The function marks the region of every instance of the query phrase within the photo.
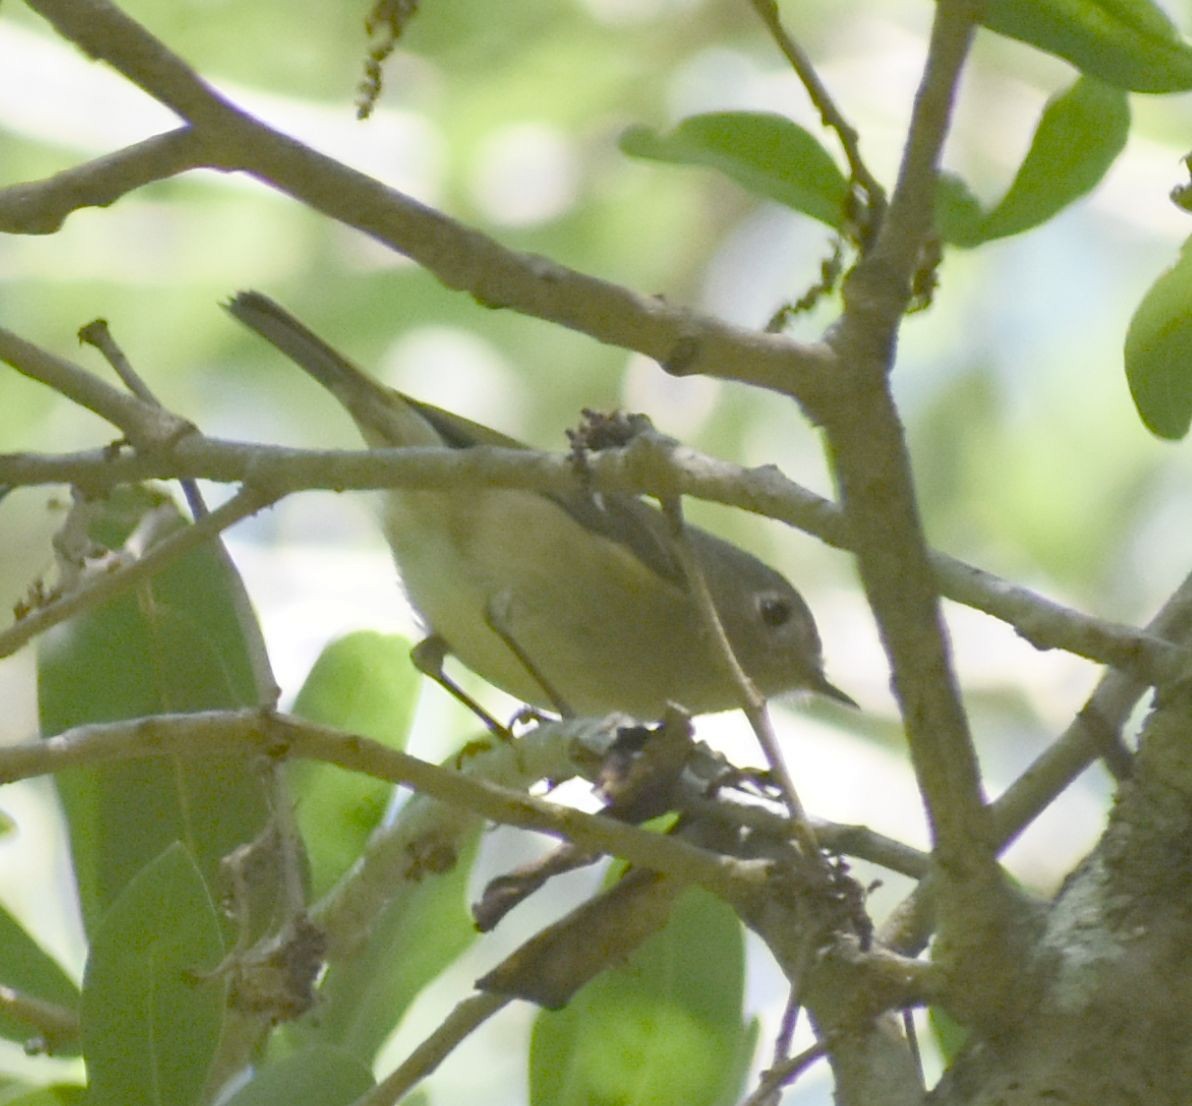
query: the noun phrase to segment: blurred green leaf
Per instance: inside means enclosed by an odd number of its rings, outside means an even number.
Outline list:
[[[350,959],[332,962],[320,987],[318,1005],[311,1017],[289,1029],[291,1039],[306,1046],[315,1041],[340,1047],[369,1065],[415,996],[469,945],[476,935],[467,906],[467,881],[479,833],[475,830],[463,841],[427,850],[421,860],[411,855],[411,868],[425,869],[409,879],[372,927],[367,945]],[[409,643],[397,636],[360,631],[329,644],[315,664],[294,705],[295,713],[312,721],[339,727],[398,748],[404,747],[420,680],[408,657]],[[368,837],[382,819],[393,789],[386,783],[324,765],[295,765],[294,788],[299,820],[310,856],[316,895],[323,895],[362,853]],[[393,830],[425,808],[426,800],[414,798],[397,817]]]
[[[256,698],[249,658],[232,601],[233,594],[226,567],[214,550],[206,546],[172,563],[141,587],[64,623],[43,637],[38,649],[38,687],[41,730],[47,737],[80,724],[135,718],[159,713],[240,707],[253,704]],[[213,883],[221,857],[259,832],[267,815],[258,767],[247,757],[225,756],[184,759],[152,758],[62,772],[56,778],[69,828],[72,853],[84,919],[88,929],[108,910],[129,880],[173,841],[185,841],[207,881]],[[148,489],[130,486],[113,493],[91,535],[107,548],[117,548],[148,511],[160,512],[164,532],[187,525],[171,501]]]
[[[981,243],[980,227],[985,218],[985,213],[979,201],[962,178],[954,173],[943,171],[937,184],[935,221],[937,231],[945,242],[958,246],[970,247]]]
[[[1183,158],[1183,164],[1191,180],[1174,186],[1170,194],[1171,200],[1182,210],[1192,212],[1192,152]]]
[[[53,1003],[71,1010],[78,1010],[79,990],[62,968],[4,908],[0,905],[0,984],[11,987],[29,997]],[[0,1036],[21,1044],[38,1035],[32,1026],[6,1012],[0,1010]],[[78,1041],[73,1041],[59,1045],[47,1041],[55,1055],[77,1055],[79,1051]]]
[[[993,208],[981,229],[982,239],[988,240],[1020,233],[1039,225],[1094,188],[1114,162],[1126,143],[1130,125],[1130,110],[1125,92],[1084,76],[1063,93],[1048,100],[1026,156],[1004,198]]]
[[[417,696],[419,675],[409,659],[409,644],[403,637],[358,631],[329,644],[318,658],[294,703],[294,713],[313,722],[333,726],[373,739],[396,749],[404,748]],[[381,820],[393,790],[389,784],[358,773],[349,773],[330,765],[305,763],[295,765],[291,777],[298,819],[311,865],[314,896],[319,897],[343,874],[360,853],[369,834]]]
[[[585,1106],[596,1101],[648,1106],[718,1106],[740,1093],[756,1030],[743,1024],[744,946],[741,924],[728,906],[706,892],[691,889],[678,900],[666,928],[643,943],[622,966],[603,973],[583,988],[563,1011],[542,1011],[535,1022],[530,1055],[530,1098],[534,1106]]]
[[[1024,232],[1040,225],[1092,189],[1101,180],[1125,145],[1131,121],[1126,95],[1118,89],[1082,76],[1069,89],[1047,101],[1026,155],[1005,195],[987,214],[959,177],[943,175],[937,197],[937,227],[945,241],[968,248],[983,242]]]
[[[1127,381],[1139,415],[1148,429],[1160,438],[1181,439],[1187,434],[1192,418],[1192,241],[1192,237],[1183,244],[1178,261],[1155,281],[1134,313],[1125,338],[1124,357]]]
[[[928,1021],[937,1045],[946,1062],[950,1064],[966,1041],[969,1035],[968,1030],[953,1019],[939,1007],[931,1006],[928,1010]]]
[[[85,973],[82,998],[83,1049],[88,1071],[88,1102],[94,1106],[183,1106],[200,1101],[208,1069],[221,1033],[225,985],[223,977],[198,978],[218,964],[222,951],[219,922],[198,868],[182,844],[175,843],[133,878],[101,921],[94,936]]]
[[[84,1101],[87,1088],[68,1084],[56,1084],[51,1086],[25,1089],[16,1085],[0,1089],[0,1106],[73,1106]]]
[[[1180,91],[1192,88],[1192,48],[1182,38],[1162,8],[1148,0],[989,0],[983,19],[984,26],[1064,58],[1085,73],[1124,90],[1155,93]]]
[[[324,1045],[314,1045],[261,1069],[226,1102],[223,1106],[347,1106],[373,1087],[374,1081],[370,1070],[347,1052]]]
[[[809,132],[781,115],[755,112],[725,112],[696,115],[685,119],[667,136],[642,126],[629,127],[621,136],[620,149],[629,156],[681,165],[694,165],[716,169],[752,193],[791,207],[837,229],[842,225],[848,188],[846,179],[824,147]]]

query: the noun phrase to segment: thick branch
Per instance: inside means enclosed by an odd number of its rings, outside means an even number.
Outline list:
[[[1006,1011],[1023,929],[1018,923],[1019,910],[997,865],[997,850],[974,744],[960,696],[915,492],[908,450],[890,386],[898,328],[910,300],[912,280],[931,237],[938,164],[962,68],[976,27],[977,7],[969,0],[938,0],[929,53],[917,95],[899,179],[878,241],[845,284],[845,314],[831,338],[845,369],[841,400],[820,409],[835,461],[860,573],[890,663],[916,776],[928,816],[939,881],[938,962],[956,973],[957,1012],[963,1017],[993,1022]]]
[[[946,133],[952,99],[975,25],[965,0],[943,0],[937,5],[930,52],[918,93],[902,169],[886,221],[873,253],[861,261],[846,290],[846,309],[834,339],[850,383],[848,412],[834,408],[824,412],[863,581],[890,661],[918,780],[930,820],[934,844],[946,869],[957,878],[992,875],[995,855],[975,751],[959,695],[914,490],[908,452],[888,382],[898,326],[909,298],[909,280],[930,227],[938,156]]]
[[[490,238],[270,128],[236,108],[146,30],[104,0],[29,0],[30,5],[91,56],[105,61],[192,125],[208,153],[208,164],[246,172],[328,216],[360,230],[425,267],[449,288],[466,291],[484,306],[509,308],[583,332],[602,342],[644,353],[678,373],[700,373],[814,395],[827,385],[834,357],[824,344],[800,344],[782,336],[742,329],[568,268],[547,259],[506,249]]]

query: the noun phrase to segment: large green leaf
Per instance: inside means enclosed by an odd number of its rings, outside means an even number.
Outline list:
[[[1127,380],[1140,417],[1149,430],[1161,438],[1180,439],[1186,435],[1192,420],[1192,237],[1184,243],[1177,263],[1161,275],[1147,292],[1132,318],[1125,340],[1124,357]]]
[[[438,873],[431,864],[418,878],[406,881],[373,925],[367,943],[350,958],[333,960],[320,986],[318,1004],[310,1017],[289,1030],[292,1041],[335,1045],[368,1065],[416,995],[469,945],[476,935],[467,906],[467,883],[479,830],[448,847],[451,867]],[[373,738],[395,748],[404,747],[420,678],[408,658],[409,644],[400,637],[360,631],[330,644],[316,663],[295,702],[294,711],[305,718]],[[326,765],[296,764],[293,779],[299,820],[312,864],[313,884],[319,897],[348,870],[383,816],[393,790],[388,784]],[[390,831],[400,833],[403,824],[423,816],[428,800],[414,798],[402,811]]]
[[[348,1053],[325,1045],[314,1045],[263,1068],[227,1101],[223,1106],[347,1106],[373,1087],[374,1081],[370,1069]]]
[[[742,1087],[756,1032],[743,1023],[744,945],[741,924],[728,906],[704,891],[691,889],[678,900],[666,928],[643,943],[623,965],[602,974],[585,986],[564,1010],[540,1012],[531,1038],[530,1095],[533,1106],[583,1106],[595,1102],[614,1102],[630,1106],[715,1106],[734,1099]]]
[[[1020,233],[1039,225],[1088,192],[1101,180],[1127,142],[1131,116],[1125,93],[1092,78],[1082,77],[1063,93],[1048,100],[1026,156],[1005,196],[989,214],[981,229],[983,239],[988,240]]]
[[[223,977],[201,978],[219,962],[222,950],[219,921],[197,866],[181,844],[174,844],[130,880],[96,929],[85,973],[82,997],[83,1050],[88,1072],[88,1106],[188,1106],[199,1101],[221,1031],[225,985]]]
[[[79,990],[57,962],[45,952],[35,939],[0,905],[0,983],[33,998],[53,1003],[70,1010],[78,1010]],[[4,1011],[0,1011],[0,1036],[22,1044],[37,1035],[29,1024]],[[52,1041],[47,1043],[56,1055],[77,1055],[78,1043],[74,1041],[59,1045]]]
[[[1192,88],[1192,48],[1182,38],[1161,7],[1149,0],[989,0],[982,22],[991,29],[1067,59],[1085,73],[1123,89],[1155,93],[1181,91]]]
[[[1008,191],[993,209],[986,214],[958,177],[942,177],[937,202],[937,227],[945,240],[959,246],[973,246],[993,239],[1018,234],[1038,226],[1089,191],[1101,180],[1125,145],[1131,121],[1126,93],[1096,80],[1083,76],[1064,92],[1047,101],[1027,153]]]
[[[846,179],[824,147],[809,132],[781,115],[755,112],[726,112],[697,115],[684,120],[666,136],[640,125],[627,129],[619,140],[622,151],[633,157],[716,169],[756,195],[779,202],[837,229],[843,224],[848,187]]]
[[[356,632],[329,644],[315,663],[294,704],[294,713],[311,721],[332,726],[373,739],[397,749],[404,748],[416,700],[419,676],[409,659],[409,643],[401,637],[370,632]],[[291,777],[297,815],[311,865],[312,883],[316,897],[322,895],[359,855],[368,836],[380,821],[393,791],[391,785],[363,774],[349,773],[330,765],[304,763],[295,765]]]
[[[175,561],[142,586],[60,625],[42,638],[38,653],[38,689],[42,733],[49,736],[84,723],[121,720],[155,714],[247,706],[256,701],[250,660],[233,603],[233,587],[224,561],[210,548],[201,548]],[[258,833],[267,816],[259,768],[248,757],[226,756],[177,759],[156,758],[67,771],[56,778],[69,828],[74,867],[85,924],[91,929],[132,877],[174,841],[185,841],[208,883],[214,882],[220,858]],[[113,495],[91,536],[109,548],[118,548],[147,510],[163,512],[166,530],[187,525],[170,502],[144,488],[124,488]]]

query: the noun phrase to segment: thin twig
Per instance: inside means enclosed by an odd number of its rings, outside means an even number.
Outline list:
[[[827,1042],[820,1041],[763,1073],[758,1087],[742,1101],[741,1106],[775,1106],[779,1100],[781,1089],[795,1080],[815,1062],[827,1055]]]
[[[8,1017],[16,1019],[28,1025],[30,1030],[30,1051],[52,1054],[57,1053],[66,1045],[77,1041],[80,1031],[79,1016],[77,1010],[31,995],[5,984],[0,984],[0,1011]]]
[[[791,818],[799,842],[809,860],[820,856],[818,843],[783,756],[762,695],[740,664],[721,621],[701,566],[690,543],[683,517],[681,498],[667,495],[659,501],[670,525],[672,541],[690,592],[722,666],[738,690],[741,707],[750,723]]]
[[[97,319],[78,330],[79,342],[91,345],[102,354],[131,393],[146,403],[164,410],[164,406],[143,378],[135,369],[114,338],[105,319]],[[196,482],[193,478],[181,478],[180,484],[194,520],[196,520],[209,512]],[[231,567],[225,555],[225,567]],[[223,551],[223,545],[220,541],[219,548]]]
[[[281,691],[274,674],[261,627],[242,577],[222,540],[217,538],[213,546],[229,584],[231,601],[250,662],[256,694],[256,705],[263,707],[275,705]],[[167,413],[181,425],[190,425],[167,410],[145,380],[136,370],[115,339],[106,320],[98,319],[80,329],[79,334],[80,341],[92,345],[101,352],[130,392],[143,401]],[[210,512],[195,478],[183,477],[179,481],[194,521],[200,520]],[[295,878],[290,884],[290,890],[295,891],[301,882]]]
[[[789,993],[779,1028],[775,1038],[774,1053],[771,1069],[789,1059],[796,1029],[803,1003],[797,988],[792,986]]]
[[[24,375],[51,388],[118,427],[133,444],[150,452],[177,440],[194,429],[191,425],[170,415],[161,408],[111,386],[83,368],[38,347],[0,327],[0,358]]]
[[[461,1001],[436,1029],[392,1072],[373,1089],[355,1101],[351,1106],[392,1106],[398,1102],[418,1083],[430,1075],[455,1048],[489,1018],[505,1007],[511,1000],[505,996],[484,992],[478,992]]]
[[[1107,736],[1113,740],[1146,690],[1146,685],[1124,673],[1112,671],[1104,675],[1085,704],[1062,735],[1038,757],[993,805],[994,828],[1000,848],[1006,847],[1095,759],[1104,753]],[[1176,643],[1185,644],[1192,635],[1192,575],[1189,575],[1146,627],[1146,632]]]
[[[886,206],[886,198],[884,188],[868,169],[860,152],[858,132],[847,120],[816,71],[809,57],[796,40],[782,26],[776,0],[749,0],[781,51],[804,86],[824,125],[836,133],[848,163],[851,175],[864,192],[867,200],[869,228],[875,233],[880,226]]]
[[[80,587],[31,612],[0,634],[0,658],[11,655],[34,637],[80,612],[98,605],[149,579],[168,563],[203,544],[233,524],[256,513],[273,502],[276,495],[247,486],[227,502],[195,524],[183,527],[148,550],[144,556],[90,579]]]

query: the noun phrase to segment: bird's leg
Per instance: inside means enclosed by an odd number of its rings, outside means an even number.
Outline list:
[[[411,661],[417,670],[438,684],[464,706],[477,716],[489,731],[501,741],[512,741],[512,734],[461,687],[444,672],[443,663],[450,650],[448,643],[437,635],[431,635],[415,645],[410,652]]]
[[[509,591],[505,590],[490,599],[485,608],[485,624],[496,634],[515,656],[526,672],[542,691],[546,698],[563,718],[575,718],[575,712],[552,684],[548,681],[529,654],[522,647],[509,627],[511,599]]]

